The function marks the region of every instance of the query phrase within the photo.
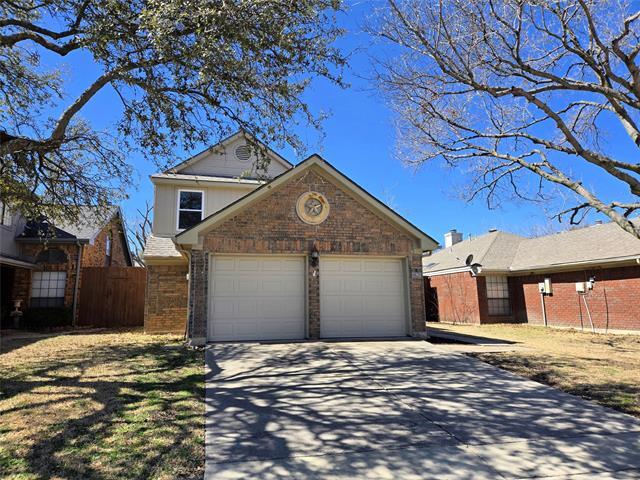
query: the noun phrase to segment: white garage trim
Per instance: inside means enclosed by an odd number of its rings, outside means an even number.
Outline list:
[[[320,260],[320,333],[322,338],[363,338],[404,336],[410,334],[410,307],[407,274],[408,274],[406,257],[388,257],[368,255],[351,256],[335,255],[321,255]]]
[[[307,312],[306,257],[301,255],[214,255],[210,257],[207,334],[207,340],[212,341],[300,340],[307,336]]]

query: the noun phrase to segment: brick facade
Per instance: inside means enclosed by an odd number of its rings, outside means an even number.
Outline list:
[[[477,278],[473,277],[469,272],[460,272],[446,275],[435,276],[427,279],[427,288],[434,290],[437,298],[439,320],[444,322],[477,324],[481,323],[481,318],[478,285]]]
[[[191,254],[189,270],[190,274],[189,291],[189,311],[188,315],[190,338],[197,339],[201,342],[205,341],[207,336],[207,311],[209,267],[209,255],[207,251],[192,250]]]
[[[315,245],[321,255],[353,255],[390,256],[407,258],[411,269],[421,271],[421,255],[413,253],[417,246],[417,240],[400,230],[386,219],[376,214],[347,190],[337,185],[317,167],[311,167],[275,189],[269,196],[244,209],[235,216],[218,225],[203,236],[203,252],[192,250],[191,295],[192,313],[190,323],[190,337],[199,339],[206,335],[206,285],[208,281],[207,261],[201,265],[206,254],[287,254],[308,255]],[[300,220],[296,212],[296,202],[300,195],[311,190],[320,192],[327,198],[331,209],[328,219],[319,225],[309,225]],[[319,274],[313,277],[312,268],[308,268],[307,289],[308,330],[310,339],[320,337]],[[412,321],[411,333],[423,332],[425,328],[424,315],[424,294],[422,278],[414,278],[408,271],[408,279]]]
[[[548,325],[566,327],[591,328],[587,311],[588,306],[595,329],[623,329],[640,330],[640,265],[615,268],[604,268],[538,275],[516,276],[508,277],[511,303],[512,315],[505,317],[490,317],[487,310],[485,277],[473,277],[468,272],[430,277],[426,282],[426,288],[435,290],[437,295],[439,320],[443,322],[480,324],[504,322],[515,322],[543,325],[542,305],[538,284],[546,278],[551,278],[553,294],[544,297]],[[593,290],[588,290],[584,297],[576,292],[575,282],[586,282],[593,275],[596,280]]]
[[[597,269],[529,276],[513,278],[518,295],[514,300],[517,306],[518,320],[536,325],[543,325],[542,305],[537,284],[546,278],[551,278],[553,294],[545,296],[545,307],[548,324],[554,326],[565,326],[591,329],[587,310],[588,306],[595,329],[627,329],[640,330],[640,266],[630,266],[628,267]],[[588,290],[584,297],[576,292],[575,283],[588,281],[591,276],[595,276],[594,290]]]
[[[167,333],[184,334],[187,320],[188,286],[187,275],[189,271],[189,265],[185,263],[177,265],[147,265],[147,280],[144,327],[145,333]]]
[[[85,245],[83,249],[82,262],[83,267],[122,266],[129,266],[126,251],[126,241],[123,227],[119,218],[105,226],[95,239],[93,245]],[[111,256],[107,258],[106,251],[107,236],[111,236]]]

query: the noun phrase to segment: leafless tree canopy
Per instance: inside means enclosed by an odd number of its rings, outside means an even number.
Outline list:
[[[578,222],[588,210],[596,210],[606,215],[628,232],[640,237],[640,222],[630,220],[640,208],[640,131],[638,126],[640,119],[640,13],[627,1],[578,0],[555,1],[535,0],[444,0],[430,2],[420,0],[388,0],[388,4],[371,30],[402,51],[397,57],[380,59],[379,81],[398,113],[401,142],[406,155],[418,164],[437,158],[444,158],[451,166],[471,170],[474,179],[469,189],[469,198],[484,194],[490,206],[506,193],[529,199],[543,199],[543,187],[549,182],[568,188],[580,200],[571,208],[557,214],[570,216],[571,223]],[[608,198],[584,183],[576,171],[593,170],[621,185],[615,198]],[[624,157],[613,153],[605,134],[628,143],[624,148],[633,154]]]
[[[143,257],[143,252],[148,238],[152,231],[152,219],[153,207],[151,203],[147,201],[144,209],[137,209],[138,218],[136,218],[133,227],[127,233],[129,236],[130,245],[132,246],[132,256],[135,263],[140,266],[146,266]]]

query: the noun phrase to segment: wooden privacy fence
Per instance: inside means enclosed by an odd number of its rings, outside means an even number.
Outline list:
[[[79,300],[78,324],[83,326],[106,327],[120,327],[143,326],[144,322],[144,304],[146,280],[146,269],[137,267],[82,267]]]

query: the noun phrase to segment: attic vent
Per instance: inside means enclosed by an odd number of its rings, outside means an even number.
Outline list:
[[[238,160],[244,162],[248,161],[251,155],[251,153],[250,148],[246,145],[240,145],[242,146],[238,146],[235,150],[235,155]]]

